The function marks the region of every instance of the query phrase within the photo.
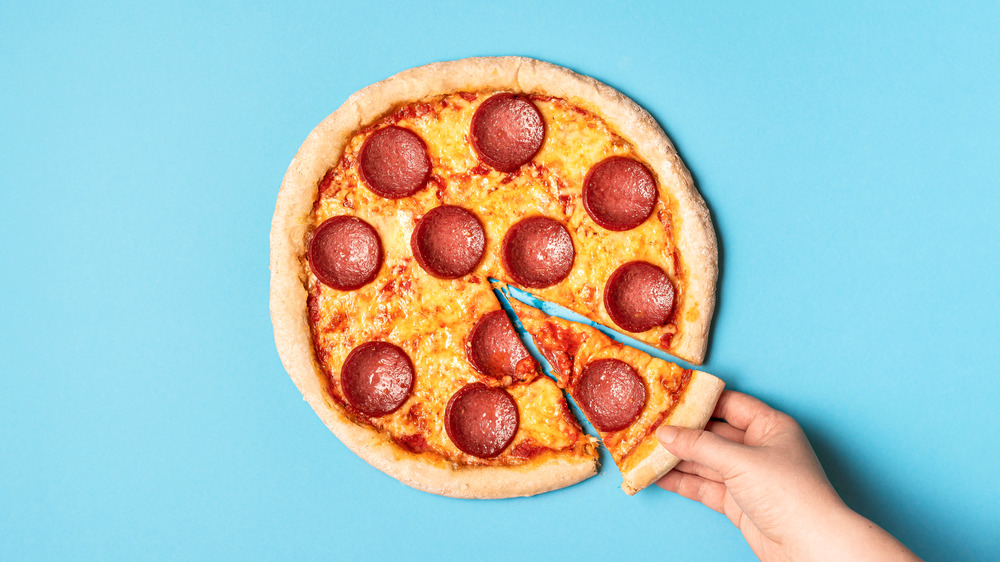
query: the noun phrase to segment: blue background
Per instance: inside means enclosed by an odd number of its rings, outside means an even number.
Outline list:
[[[589,482],[535,498],[485,502],[445,499],[406,488],[355,457],[322,425],[284,373],[274,348],[268,311],[268,231],[279,182],[304,136],[353,91],[407,67],[475,55],[517,54],[546,59],[596,77],[620,89],[653,113],[673,138],[711,208],[722,243],[719,305],[706,368],[736,388],[759,396],[800,419],[838,490],[849,503],[929,559],[985,559],[1000,554],[998,327],[1000,12],[996,3],[829,6],[713,4],[580,7],[573,3],[468,5],[207,3],[202,1],[139,6],[132,2],[0,4],[0,373],[0,558],[212,558],[467,557],[751,559],[739,532],[718,513],[656,488],[627,498],[611,462]]]

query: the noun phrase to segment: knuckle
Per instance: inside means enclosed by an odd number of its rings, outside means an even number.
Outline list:
[[[699,500],[700,501],[704,500],[710,496],[711,490],[709,483],[705,481],[702,481],[697,484],[697,488],[695,492]]]
[[[708,435],[708,432],[699,430],[691,431],[689,446],[690,451],[702,451],[708,447],[711,439]]]
[[[765,435],[770,435],[783,428],[787,428],[789,423],[795,423],[791,417],[776,410],[770,410],[763,415],[761,420]]]
[[[694,478],[689,475],[685,475],[682,481],[682,495],[698,500],[700,497],[700,490],[702,485]]]

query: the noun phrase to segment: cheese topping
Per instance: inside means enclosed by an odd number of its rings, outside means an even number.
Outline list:
[[[537,374],[506,388],[518,404],[520,425],[512,444],[499,456],[486,460],[464,454],[447,438],[443,413],[450,397],[467,383],[485,380],[467,362],[467,335],[480,316],[500,308],[485,277],[509,280],[500,264],[500,243],[509,227],[524,217],[542,215],[561,221],[572,234],[577,257],[566,280],[536,292],[542,297],[610,323],[601,301],[605,280],[626,260],[644,260],[662,267],[684,298],[683,273],[671,233],[672,202],[661,191],[652,217],[633,230],[615,233],[595,225],[583,207],[581,193],[584,178],[593,164],[613,155],[637,158],[631,145],[618,136],[596,115],[563,99],[531,96],[547,127],[543,145],[532,161],[509,175],[480,163],[469,141],[469,127],[476,108],[490,93],[455,93],[406,105],[359,131],[347,144],[339,163],[322,179],[311,219],[313,230],[332,216],[353,215],[374,226],[381,240],[385,259],[374,281],[354,291],[340,291],[320,283],[310,270],[307,281],[311,322],[317,359],[330,378],[329,391],[331,404],[382,431],[411,452],[465,465],[513,465],[547,450],[584,454],[591,442],[569,414],[560,390],[550,379]],[[413,361],[416,377],[411,397],[396,412],[373,420],[350,410],[339,386],[340,368],[352,348],[369,341],[387,341],[402,347]],[[448,281],[432,277],[414,261],[409,241],[417,220],[440,205],[457,205],[474,212],[484,224],[487,251],[471,274]],[[387,200],[368,189],[359,177],[357,161],[362,144],[373,131],[392,124],[411,130],[424,140],[432,166],[427,186],[408,197]],[[671,324],[653,329],[666,343],[677,329]],[[627,436],[621,436],[622,448],[633,441]]]

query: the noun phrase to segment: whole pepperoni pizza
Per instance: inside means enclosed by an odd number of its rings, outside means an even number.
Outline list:
[[[704,426],[723,387],[712,375],[682,369],[611,342],[598,333],[523,312],[542,349],[558,365],[556,381],[544,375],[525,348],[492,291],[490,281],[518,286],[698,365],[704,358],[715,299],[717,248],[707,209],[665,133],[644,110],[607,85],[552,64],[520,57],[494,57],[437,63],[406,71],[357,92],[311,132],[290,165],[280,190],[271,231],[271,313],[279,356],[292,379],[322,420],[351,450],[382,471],[415,488],[452,497],[493,498],[530,495],[567,486],[597,473],[599,441],[583,431],[568,406],[564,391],[573,395],[622,469],[627,493],[634,493],[674,466],[650,440],[659,423]]]

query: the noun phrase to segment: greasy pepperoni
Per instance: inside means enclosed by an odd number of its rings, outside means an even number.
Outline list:
[[[657,189],[655,180],[649,170],[641,163],[633,159],[614,155],[593,166],[585,178],[583,190],[583,204],[591,218],[600,226],[608,230],[621,231],[632,229],[642,224],[653,212],[657,198]]]
[[[576,385],[574,397],[593,425],[600,431],[609,432],[619,431],[634,423],[639,416],[646,402],[646,389],[643,381],[632,366],[618,359],[599,359],[588,364],[584,369]]]
[[[431,164],[424,141],[414,132],[398,126],[388,126],[374,132],[365,141],[360,151],[358,171],[365,184],[375,193],[385,198],[396,199],[412,195],[426,185],[430,175]]]
[[[472,212],[457,206],[441,206],[430,211],[418,222],[411,237],[411,248],[415,258],[422,268],[435,277],[446,279],[457,278],[472,272],[483,256],[485,249],[485,232],[480,221]]]
[[[473,147],[481,160],[488,165],[502,172],[508,173],[513,172],[532,159],[541,147],[544,139],[545,125],[541,115],[531,100],[526,97],[507,93],[501,93],[490,97],[480,105],[473,116],[471,123],[471,139]]]
[[[459,449],[471,455],[482,458],[489,458],[497,456],[512,442],[519,426],[519,416],[516,403],[511,395],[502,388],[492,388],[479,382],[466,385],[452,396],[446,408],[445,417],[445,428],[448,436]]]
[[[383,256],[380,238],[374,228],[366,222],[354,216],[341,215],[324,221],[315,231],[309,245],[308,258],[312,271],[322,283],[339,290],[352,290],[362,287],[373,280],[382,264]]]
[[[394,412],[405,402],[412,392],[415,377],[413,364],[404,350],[393,344],[381,341],[374,341],[362,344],[354,348],[348,355],[342,367],[340,383],[345,397],[352,406],[369,417],[380,417]]]
[[[533,288],[544,288],[555,284],[564,279],[572,268],[575,252],[570,234],[562,224],[550,218],[539,216],[522,219],[508,230],[502,242],[501,256],[503,269],[519,284]]]
[[[675,291],[668,276],[659,267],[644,261],[633,261],[620,266],[610,277],[605,287],[604,300],[605,307],[612,320],[622,329],[632,332],[642,332],[667,323],[673,308]]]
[[[470,362],[477,371],[486,376],[499,380],[506,376],[518,379],[517,364],[531,356],[516,333],[509,319],[502,309],[485,314],[477,321],[470,332],[467,343],[467,355]]]

